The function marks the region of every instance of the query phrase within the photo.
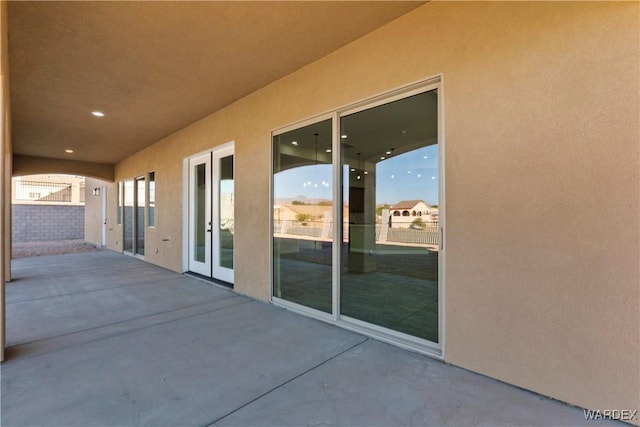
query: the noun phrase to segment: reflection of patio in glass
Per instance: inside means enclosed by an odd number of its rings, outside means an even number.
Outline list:
[[[220,262],[221,266],[233,269],[234,247],[233,235],[229,229],[224,229],[220,228]],[[195,247],[195,258],[204,260],[206,252],[205,251],[205,246],[201,244]]]
[[[343,285],[341,291],[341,314],[347,316],[434,342],[438,342],[438,251],[424,247],[378,244],[374,254],[376,270],[368,273],[354,273],[343,271]],[[280,248],[280,296],[290,301],[326,312],[331,312],[331,243],[306,240],[278,238],[277,243]],[[346,243],[343,247],[343,260],[347,259],[348,251]]]

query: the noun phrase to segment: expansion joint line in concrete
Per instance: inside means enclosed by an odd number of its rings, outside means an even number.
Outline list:
[[[237,408],[205,425],[203,427],[213,427],[217,423],[257,401],[275,391],[285,386],[295,380],[303,376],[321,366],[352,350],[370,339],[365,336],[362,340],[354,344],[342,351],[319,363],[298,374],[286,381],[272,388],[251,400],[243,404]]]

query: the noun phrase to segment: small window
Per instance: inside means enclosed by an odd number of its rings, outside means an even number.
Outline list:
[[[393,214],[393,216],[399,216],[401,215],[399,211],[394,211]]]
[[[409,215],[410,217],[410,212],[407,210],[406,210],[402,212],[402,216],[408,217]]]
[[[412,216],[416,216],[417,215],[415,210],[413,211],[412,212]]]
[[[155,172],[150,172],[148,176],[148,227],[155,227]]]

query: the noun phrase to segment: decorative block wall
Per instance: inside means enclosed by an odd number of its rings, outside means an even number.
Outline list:
[[[12,232],[13,242],[48,241],[74,239],[84,239],[84,206],[74,205],[28,205],[16,204],[12,206]]]

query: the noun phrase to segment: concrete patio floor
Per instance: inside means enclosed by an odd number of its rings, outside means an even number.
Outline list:
[[[426,426],[526,425],[557,426],[594,425],[584,419],[583,411],[415,353],[409,352],[235,293],[188,276],[177,274],[133,258],[107,251],[29,258],[13,260],[13,282],[6,284],[8,355],[1,367],[2,397],[2,426],[188,426],[323,426]]]

